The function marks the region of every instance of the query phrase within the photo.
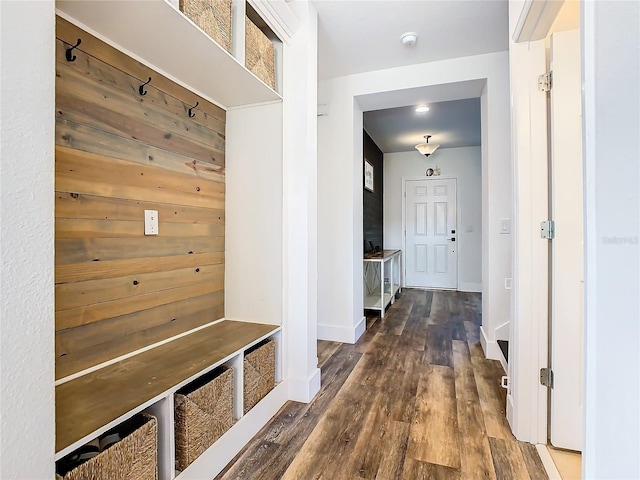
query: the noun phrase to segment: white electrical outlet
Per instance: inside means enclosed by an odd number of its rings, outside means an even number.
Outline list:
[[[145,231],[145,235],[158,235],[159,231],[158,216],[158,211],[154,210],[144,210],[145,220],[144,225]]]

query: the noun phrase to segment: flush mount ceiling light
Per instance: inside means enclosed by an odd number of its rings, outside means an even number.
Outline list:
[[[421,105],[417,107],[416,106],[415,112],[418,113],[425,113],[429,111],[429,107],[426,105]]]
[[[402,44],[406,46],[414,46],[417,41],[417,33],[413,32],[405,32],[401,37]]]
[[[428,142],[431,135],[425,135],[425,142],[417,145],[415,147],[419,152],[427,157],[434,153],[440,146],[441,145],[435,144],[429,144]]]

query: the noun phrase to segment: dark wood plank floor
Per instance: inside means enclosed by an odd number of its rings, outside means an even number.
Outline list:
[[[367,331],[355,345],[320,341],[318,345],[319,365],[322,371],[322,389],[309,405],[290,401],[217,478],[221,480],[270,480],[445,479],[545,480],[547,476],[534,446],[516,441],[511,433],[505,417],[506,392],[499,385],[503,371],[498,361],[485,360],[479,341],[479,327],[481,320],[481,294],[453,292],[436,292],[405,289],[398,301],[389,310],[382,321],[379,316],[369,316]]]

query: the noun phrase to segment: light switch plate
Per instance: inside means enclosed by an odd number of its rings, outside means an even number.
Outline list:
[[[145,231],[145,235],[158,235],[159,231],[158,222],[158,211],[154,210],[144,210],[145,220],[144,225]]]
[[[500,234],[510,234],[511,232],[511,219],[509,218],[502,218],[504,219],[500,219]]]

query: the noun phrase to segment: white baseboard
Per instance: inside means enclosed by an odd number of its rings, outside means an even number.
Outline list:
[[[497,343],[498,342],[488,340],[486,333],[483,326],[481,326],[480,331],[480,340],[483,351],[487,359],[496,360],[500,361],[503,358],[502,353]]]
[[[288,394],[289,400],[298,402],[307,403],[311,401],[319,391],[321,386],[320,382],[321,376],[321,370],[317,368],[308,379],[298,379],[288,378]]]
[[[508,366],[507,361],[504,357],[501,350],[500,349],[499,360],[502,366],[505,373],[508,374]]]
[[[538,452],[540,458],[550,480],[563,480],[550,454],[546,445],[540,444],[535,444],[536,448]]]
[[[487,346],[488,342],[484,329],[484,325],[480,327],[480,341],[482,349],[485,355],[486,358],[487,356]]]
[[[510,392],[512,391],[510,390],[509,390],[507,395],[506,410],[506,416],[512,432],[514,431],[514,411],[515,413],[513,402],[513,396]]]
[[[353,344],[359,339],[366,329],[366,317],[363,316],[356,326],[350,327],[318,324],[317,329],[318,339],[322,340]]]
[[[457,290],[462,292],[481,293],[482,293],[482,284],[480,283],[464,282],[459,282]]]
[[[354,330],[354,341],[353,343],[357,342],[359,338],[363,335],[366,330],[366,316],[363,316],[360,321],[356,326]]]

